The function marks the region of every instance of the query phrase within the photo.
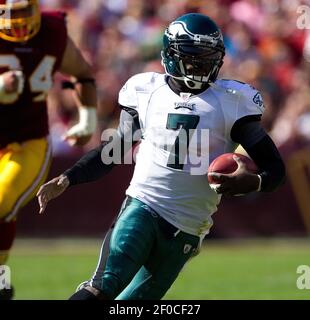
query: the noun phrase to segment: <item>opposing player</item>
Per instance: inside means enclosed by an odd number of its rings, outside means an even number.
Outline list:
[[[74,77],[76,82],[82,85],[78,97],[80,122],[68,131],[66,137],[73,144],[83,144],[87,142],[95,130],[96,124],[96,92],[95,85],[89,65],[85,61],[81,54],[67,34],[65,14],[60,12],[40,13],[38,0],[0,0],[0,149],[0,265],[5,264],[15,236],[16,217],[19,209],[29,202],[45,179],[49,168],[51,157],[51,148],[48,138],[48,121],[46,100],[48,92],[53,83],[53,75],[57,70]],[[13,295],[11,290],[0,291],[0,298],[9,298]]]
[[[71,299],[161,299],[177,277],[184,264],[198,251],[202,240],[212,226],[212,215],[216,210],[222,194],[243,194],[251,192],[267,192],[275,190],[282,182],[285,176],[285,167],[273,142],[261,126],[260,121],[264,108],[261,96],[258,91],[249,85],[235,80],[217,80],[218,73],[222,65],[225,52],[221,31],[209,17],[199,14],[187,14],[172,22],[166,30],[163,39],[162,61],[167,74],[147,73],[132,76],[120,91],[119,100],[122,110],[117,134],[98,148],[88,153],[71,168],[58,177],[43,185],[37,194],[42,213],[45,209],[48,201],[58,196],[70,186],[96,180],[111,170],[116,162],[108,164],[118,151],[117,147],[122,140],[122,157],[129,148],[131,140],[140,141],[134,174],[116,222],[107,234],[102,247],[99,263],[92,279],[81,286]],[[259,167],[259,175],[248,172],[240,159],[236,159],[239,165],[237,171],[229,175],[216,175],[220,185],[216,192],[210,188],[206,174],[208,163],[220,154],[233,151],[240,143]],[[197,153],[201,160],[198,167]]]

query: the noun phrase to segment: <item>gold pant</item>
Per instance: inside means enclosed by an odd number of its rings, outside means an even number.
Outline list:
[[[19,209],[27,204],[35,195],[39,187],[46,179],[50,165],[51,159],[51,147],[47,138],[41,138],[27,141],[20,143],[14,143],[10,144],[5,148],[0,150],[0,221],[8,222],[16,218]]]

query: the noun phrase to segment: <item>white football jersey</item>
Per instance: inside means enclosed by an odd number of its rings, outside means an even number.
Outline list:
[[[250,115],[262,115],[264,107],[261,96],[258,91],[249,85],[233,80],[218,80],[203,92],[197,95],[184,94],[178,95],[171,90],[166,81],[166,75],[151,72],[136,75],[129,79],[120,92],[119,97],[119,104],[138,111],[142,137],[136,157],[136,164],[134,174],[126,194],[140,200],[149,206],[165,219],[179,229],[187,233],[204,237],[212,225],[211,215],[216,211],[221,197],[209,187],[207,176],[207,169],[212,160],[224,153],[233,152],[237,146],[232,140],[230,134],[233,125],[238,119]]]

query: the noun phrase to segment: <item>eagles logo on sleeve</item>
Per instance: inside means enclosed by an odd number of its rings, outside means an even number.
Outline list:
[[[258,91],[253,98],[253,102],[258,105],[262,110],[264,107],[263,99],[260,93]]]

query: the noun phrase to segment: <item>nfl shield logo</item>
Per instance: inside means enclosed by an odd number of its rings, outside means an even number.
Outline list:
[[[183,101],[188,101],[190,98],[192,94],[191,93],[187,93],[181,92],[180,94],[180,98],[181,97]]]

